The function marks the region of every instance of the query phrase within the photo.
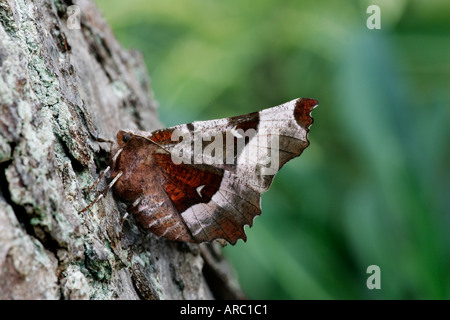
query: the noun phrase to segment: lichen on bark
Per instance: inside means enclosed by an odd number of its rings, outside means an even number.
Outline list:
[[[153,98],[142,57],[138,52],[122,49],[92,1],[30,0],[10,1],[0,0],[0,288],[0,299],[180,299],[184,298],[205,299],[220,297],[217,288],[211,289],[204,271],[205,261],[198,246],[172,243],[141,230],[132,216],[120,224],[125,209],[109,194],[89,211],[78,213],[96,195],[86,192],[108,161],[109,145],[98,141],[98,137],[113,139],[120,128],[137,128],[150,131],[161,127],[156,114],[157,105]],[[75,4],[81,9],[81,29],[67,28],[67,7]],[[240,291],[236,288],[234,297],[241,297]]]

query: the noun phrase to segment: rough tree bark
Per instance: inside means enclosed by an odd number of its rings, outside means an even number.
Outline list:
[[[219,248],[210,245],[202,246],[166,241],[140,229],[133,217],[129,217],[121,227],[120,221],[125,209],[109,195],[87,212],[77,213],[96,196],[86,191],[109,160],[109,144],[97,142],[97,137],[113,139],[120,128],[140,129],[149,131],[162,127],[157,118],[157,105],[152,95],[142,57],[139,53],[125,50],[120,46],[94,4],[87,0],[74,1],[52,0],[0,0],[0,226],[0,299],[184,299],[241,298],[242,294]],[[81,29],[71,29],[67,27],[68,7],[74,3],[81,11]]]

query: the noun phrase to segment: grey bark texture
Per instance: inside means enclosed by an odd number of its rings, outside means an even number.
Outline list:
[[[122,49],[92,1],[34,0],[0,0],[0,299],[191,299],[242,298],[242,293],[219,248],[212,245],[196,245],[166,241],[142,230],[132,216],[128,217],[122,226],[121,218],[125,213],[124,206],[115,201],[110,193],[88,211],[79,213],[97,194],[87,190],[108,163],[110,144],[98,142],[97,137],[113,139],[118,130],[128,128],[150,131],[162,127],[157,118],[157,104],[153,98],[143,59],[139,53]],[[80,29],[68,27],[68,8],[75,4],[80,10]],[[98,190],[105,188],[107,182],[101,182]]]

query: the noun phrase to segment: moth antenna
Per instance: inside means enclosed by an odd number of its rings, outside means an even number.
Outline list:
[[[149,141],[157,146],[168,154],[172,156],[172,160],[174,158],[176,158],[180,160],[180,163],[184,161],[184,159],[177,156],[171,153],[170,151],[163,147],[161,145],[150,139],[142,136],[138,136],[141,137]]]
[[[171,152],[156,142],[144,136],[138,135],[136,134],[134,135],[145,139],[154,144],[163,150],[170,154],[171,154]]]
[[[110,183],[106,188],[106,189],[101,192],[90,204],[80,211],[78,212],[81,213],[82,213],[88,209],[93,205],[103,198],[109,191],[112,187],[122,175],[123,173],[121,170]]]

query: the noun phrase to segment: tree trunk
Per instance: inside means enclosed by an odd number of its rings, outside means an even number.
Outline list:
[[[121,222],[125,209],[109,194],[89,210],[80,214],[79,211],[95,198],[95,192],[87,190],[108,163],[110,144],[98,142],[97,137],[115,139],[116,131],[127,128],[151,131],[160,127],[156,112],[157,104],[153,98],[143,60],[139,53],[122,49],[94,4],[87,0],[74,1],[50,0],[0,0],[0,191],[0,299],[190,299],[241,298],[242,294],[219,248],[211,245],[195,245],[166,241],[142,230],[132,216]],[[100,191],[107,184],[102,181]],[[77,25],[78,8],[80,21]]]

